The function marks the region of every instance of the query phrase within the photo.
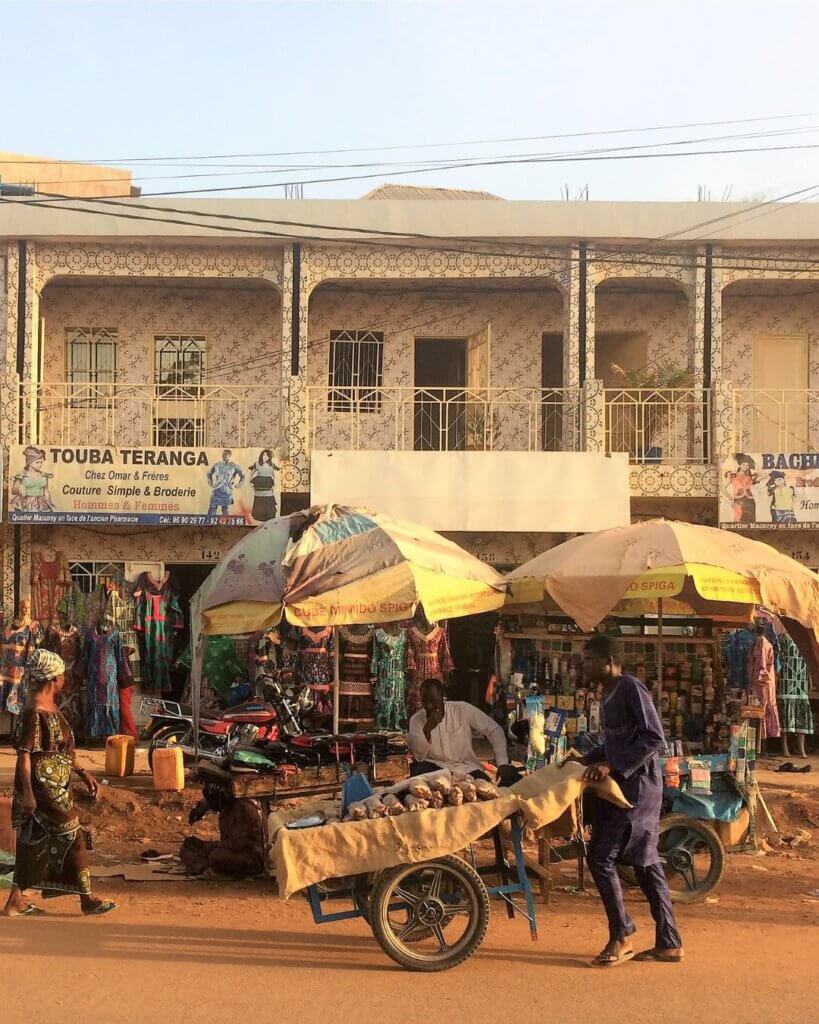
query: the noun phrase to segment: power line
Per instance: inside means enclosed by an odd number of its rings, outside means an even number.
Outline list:
[[[212,170],[208,173],[168,174],[150,176],[134,175],[134,181],[168,180],[186,180],[218,177],[222,178],[262,174],[274,171],[300,171],[346,169],[378,169],[387,173],[397,173],[397,169],[407,167],[426,173],[438,168],[445,169],[480,166],[468,157],[453,157],[443,160],[375,162],[360,162],[352,163],[263,166],[252,170]],[[737,141],[747,139],[771,138],[817,132],[819,126],[812,125],[793,128],[773,129],[768,131],[665,141],[570,152],[499,154],[493,156],[492,160],[541,162],[553,159],[621,153],[628,151],[664,148],[714,142]],[[37,185],[68,184],[91,184],[122,183],[122,175],[116,178],[47,179],[38,181]],[[227,164],[226,168],[235,168],[236,164]],[[684,151],[673,155],[680,156],[687,155]],[[214,165],[202,165],[210,168]]]
[[[426,143],[400,144],[378,146],[286,151],[267,153],[225,153],[188,156],[178,156],[139,157],[69,160],[40,160],[32,158],[9,162],[14,163],[111,165],[121,163],[129,164],[187,160],[250,159],[346,154],[351,153],[404,151],[413,149],[452,148],[456,146],[484,145],[557,140],[697,128],[716,127],[815,117],[819,112],[759,116],[737,119],[657,125],[632,128],[605,129],[532,136]]]

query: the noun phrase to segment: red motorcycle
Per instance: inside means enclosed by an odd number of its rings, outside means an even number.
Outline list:
[[[152,732],[148,754],[149,762],[152,766],[153,751],[158,748],[176,745],[181,748],[185,757],[192,760],[195,756],[205,760],[221,761],[228,757],[237,746],[263,745],[279,740],[280,728],[276,710],[272,705],[254,698],[226,710],[216,717],[200,716],[198,746],[195,739],[193,715],[184,713],[179,705],[171,706],[175,714],[170,714],[171,708],[158,708],[152,711],[153,720],[163,717],[161,712],[166,711],[168,720]],[[169,702],[157,702],[165,706]]]

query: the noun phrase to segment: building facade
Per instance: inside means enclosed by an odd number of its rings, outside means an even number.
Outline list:
[[[318,500],[361,500],[429,522],[499,568],[512,567],[575,532],[659,514],[708,524],[741,517],[734,480],[738,453],[789,459],[819,452],[819,218],[806,207],[767,210],[764,218],[739,205],[511,203],[496,200],[384,200],[367,202],[211,201],[87,203],[56,211],[13,199],[0,204],[0,423],[5,465],[20,448],[269,449],[277,454],[284,511]],[[29,596],[45,563],[61,560],[75,578],[100,579],[113,570],[176,569],[194,585],[245,531],[236,525],[122,525],[101,515],[92,522],[11,525],[7,473],[3,520],[2,597],[6,617]],[[773,523],[761,475],[756,482],[757,521],[733,522],[813,567],[819,566],[819,535],[807,521]],[[803,496],[811,479],[798,480],[794,495]],[[700,229],[704,209],[716,224]]]

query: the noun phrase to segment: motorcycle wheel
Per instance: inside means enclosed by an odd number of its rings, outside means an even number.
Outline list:
[[[178,725],[170,725],[164,726],[157,730],[151,740],[148,750],[148,760],[151,771],[153,767],[153,754],[155,749],[162,748],[179,744],[188,736],[190,729],[182,723]]]
[[[721,840],[714,829],[706,822],[691,818],[683,814],[671,814],[661,819],[658,841],[658,849],[669,886],[672,903],[691,904],[703,901],[720,883],[725,870],[725,850]],[[636,877],[630,868],[624,867],[620,869],[621,878],[631,885],[637,885]]]

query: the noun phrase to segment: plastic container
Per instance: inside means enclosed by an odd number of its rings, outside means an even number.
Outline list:
[[[154,789],[158,791],[182,791],[185,785],[184,770],[184,758],[182,750],[176,745],[163,748],[156,748],[153,752],[152,764],[153,784]]]
[[[131,735],[116,734],[107,738],[106,745],[105,772],[107,776],[122,778],[134,774],[135,741]]]

